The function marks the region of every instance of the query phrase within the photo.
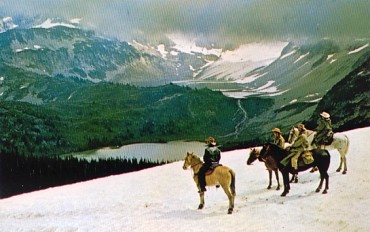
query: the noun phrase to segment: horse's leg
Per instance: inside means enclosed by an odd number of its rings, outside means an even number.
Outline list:
[[[267,189],[271,189],[272,181],[272,170],[269,169],[268,171],[269,175],[269,184],[267,188]]]
[[[326,182],[324,192],[323,190],[323,194],[326,194],[328,189],[329,189],[329,176],[327,172],[326,171],[325,182]]]
[[[276,189],[276,190],[280,190],[280,186],[279,177],[278,169],[276,169],[274,170],[276,178],[278,185]]]
[[[344,168],[342,174],[346,174],[347,172],[346,156],[346,151],[341,150],[340,152],[341,160],[339,168],[338,167],[337,172],[340,172],[342,166],[342,162],[344,164]]]
[[[336,172],[340,172],[342,167],[343,161],[343,157],[341,151],[340,153],[340,157],[341,155],[340,160],[340,164],[336,171]]]
[[[324,176],[322,172],[321,171],[320,169],[320,182],[318,188],[317,187],[316,192],[320,192],[320,190],[321,190],[324,178]]]
[[[230,184],[221,184],[221,185],[229,200],[229,203],[228,214],[232,214],[234,206],[234,196],[231,192],[229,188]]]
[[[289,178],[289,172],[285,171],[283,173],[282,171],[284,186],[284,190],[282,194],[280,195],[283,197],[284,197],[288,194],[290,189]]]
[[[294,174],[292,174],[292,179],[291,177],[290,183],[298,183],[298,173]]]
[[[205,201],[204,203],[204,192],[200,190],[200,187],[199,189],[200,203],[198,207],[199,210],[203,209],[204,205]]]
[[[346,174],[347,172],[346,156],[344,153],[343,157],[344,169],[342,173],[342,174]]]

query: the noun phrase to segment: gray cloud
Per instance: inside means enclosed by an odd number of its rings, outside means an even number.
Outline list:
[[[13,16],[21,14],[29,16],[50,17],[58,17],[69,19],[78,17],[82,19],[81,24],[85,27],[95,30],[100,33],[121,39],[130,41],[135,38],[148,38],[152,40],[160,40],[167,33],[183,33],[199,39],[203,43],[214,43],[219,45],[232,47],[242,43],[264,40],[286,40],[329,37],[346,39],[370,37],[370,2],[366,0],[349,1],[345,0],[266,0],[262,1],[256,0],[151,0],[113,0],[107,1],[89,0],[65,0],[61,1],[47,0],[19,0],[15,1],[8,0],[0,2],[0,12],[6,16]]]

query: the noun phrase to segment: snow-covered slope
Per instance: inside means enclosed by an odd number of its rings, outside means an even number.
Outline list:
[[[300,183],[291,185],[291,190],[288,196],[284,198],[280,197],[280,191],[266,189],[268,182],[268,175],[263,163],[255,163],[251,166],[245,165],[249,149],[223,152],[221,162],[235,170],[237,195],[233,215],[227,215],[227,197],[221,189],[209,188],[206,194],[206,204],[203,210],[197,210],[198,200],[197,190],[192,179],[192,172],[182,170],[183,161],[132,173],[108,177],[71,185],[53,188],[0,200],[0,231],[196,231],[276,231],[370,231],[370,216],[369,212],[370,200],[368,196],[370,189],[369,181],[370,175],[367,169],[370,158],[366,144],[370,135],[370,127],[344,132],[352,142],[348,153],[348,175],[335,172],[339,162],[339,155],[337,151],[331,151],[331,164],[329,169],[330,181],[330,189],[327,195],[314,192],[319,182],[319,174],[306,172],[300,174]]]

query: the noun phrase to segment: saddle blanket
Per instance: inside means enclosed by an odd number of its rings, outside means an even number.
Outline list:
[[[212,164],[205,174],[205,175],[209,175],[213,173],[212,172],[218,167],[223,165],[222,164],[216,163],[212,163]]]

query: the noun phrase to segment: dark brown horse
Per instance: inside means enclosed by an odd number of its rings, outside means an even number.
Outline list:
[[[272,157],[268,157],[264,160],[260,160],[261,162],[263,161],[266,167],[269,174],[269,184],[267,188],[267,189],[271,189],[272,183],[272,172],[276,173],[275,174],[278,186],[277,186],[276,190],[280,190],[280,185],[279,178],[278,167],[275,161]],[[249,157],[247,161],[247,165],[251,165],[260,155],[261,149],[253,148],[250,149]]]
[[[260,158],[265,161],[268,157],[272,157],[278,165],[278,167],[283,177],[284,186],[284,190],[281,196],[285,196],[289,193],[290,187],[289,177],[289,173],[295,173],[290,163],[285,167],[280,163],[288,154],[289,156],[289,152],[273,144],[267,143],[269,144],[264,145],[260,153]],[[318,188],[316,189],[316,193],[320,191],[322,187],[325,178],[325,188],[322,194],[326,194],[329,187],[329,176],[327,172],[330,164],[330,155],[328,151],[319,149],[315,149],[311,150],[314,160],[312,163],[301,166],[298,167],[298,172],[304,171],[312,167],[317,166],[319,170],[321,179]]]

